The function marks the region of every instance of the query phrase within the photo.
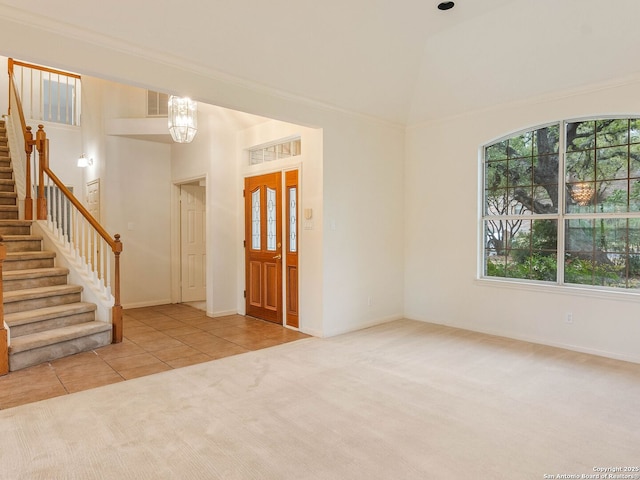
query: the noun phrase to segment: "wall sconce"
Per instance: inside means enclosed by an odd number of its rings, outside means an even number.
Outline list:
[[[84,168],[88,166],[92,166],[93,164],[93,159],[89,158],[89,159],[85,157],[84,153],[78,158],[77,162],[77,166],[81,168]]]
[[[197,132],[197,102],[185,97],[170,96],[168,102],[168,127],[173,140],[178,143],[191,143]]]

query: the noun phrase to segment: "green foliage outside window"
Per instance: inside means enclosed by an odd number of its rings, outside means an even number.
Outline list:
[[[548,126],[522,133],[484,148],[484,276],[634,289],[640,289],[640,119],[598,119]],[[557,258],[563,258],[564,278],[558,279]],[[559,150],[559,139],[562,135],[565,140],[564,166]]]

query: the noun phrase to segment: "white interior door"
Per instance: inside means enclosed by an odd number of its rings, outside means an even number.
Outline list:
[[[205,205],[206,191],[205,187],[197,185],[181,185],[181,286],[182,302],[202,301],[206,299],[206,240]]]
[[[92,216],[99,222],[100,220],[100,180],[96,179],[86,184],[86,203],[87,209]]]

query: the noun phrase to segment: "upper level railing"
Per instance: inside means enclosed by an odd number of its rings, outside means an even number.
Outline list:
[[[29,120],[52,122],[76,126],[80,124],[81,104],[81,76],[49,68],[9,59],[9,71],[14,81],[14,86],[20,98],[23,111]]]
[[[120,265],[119,261],[122,245],[119,234],[111,237],[106,231],[49,167],[49,143],[43,125],[39,125],[35,135],[26,123],[20,93],[17,87],[13,69],[18,62],[9,59],[9,84],[10,112],[18,113],[25,155],[24,172],[24,217],[28,220],[36,219],[43,220],[58,239],[73,252],[106,295],[113,296],[114,302],[111,312],[113,329],[113,343],[122,342],[123,331],[122,324],[122,307],[120,301]],[[0,303],[0,375],[7,373],[8,365],[8,341],[1,301]],[[4,247],[0,243],[0,273],[1,275]],[[2,298],[2,285],[0,281],[0,298]],[[37,196],[34,210],[33,195]],[[23,68],[28,64],[20,63]],[[57,74],[64,72],[52,71]]]

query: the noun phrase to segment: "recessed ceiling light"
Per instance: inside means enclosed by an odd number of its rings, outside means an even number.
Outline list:
[[[443,2],[439,3],[437,8],[440,10],[444,11],[447,10],[452,9],[454,6],[455,5],[453,1],[449,1],[447,2]]]

